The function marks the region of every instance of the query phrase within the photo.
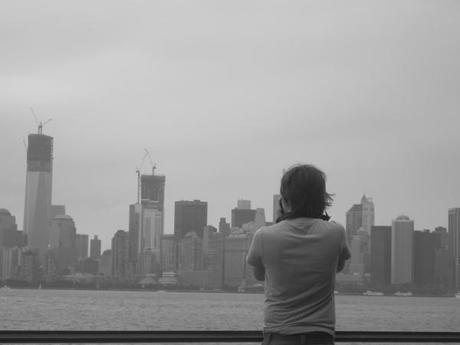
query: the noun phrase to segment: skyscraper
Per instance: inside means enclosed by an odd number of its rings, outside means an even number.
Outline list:
[[[76,240],[77,258],[79,259],[83,259],[88,257],[89,238],[87,234],[76,234]]]
[[[374,206],[372,199],[367,197],[363,194],[360,204],[355,204],[347,211],[346,216],[346,230],[348,239],[351,243],[352,238],[357,232],[357,230],[361,228],[365,230],[370,235],[371,228],[374,224],[375,213]]]
[[[153,251],[158,262],[160,261],[160,256],[161,238],[164,232],[164,205],[165,179],[165,175],[154,175],[154,169],[151,175],[141,175],[140,182],[140,200],[135,204],[130,205],[129,212],[129,260],[133,266],[138,260],[139,256],[144,250],[149,249]]]
[[[448,212],[448,235],[449,241],[448,246],[449,250],[449,254],[453,272],[452,273],[452,280],[456,291],[460,291],[460,208],[451,208]]]
[[[116,279],[123,279],[127,277],[129,272],[129,266],[128,247],[129,249],[128,233],[122,230],[118,230],[112,239],[112,246],[111,250],[112,256],[112,277]]]
[[[101,240],[97,238],[99,237],[96,234],[93,239],[90,240],[90,257],[93,259],[98,259],[101,255]]]
[[[378,288],[391,284],[391,226],[373,226],[371,229],[370,245],[372,249],[370,259],[370,265],[371,281],[372,285]]]
[[[401,215],[396,218],[392,223],[391,249],[391,284],[402,284],[411,283],[413,280],[413,243],[414,221],[407,216]]]
[[[192,201],[176,201],[175,204],[174,231],[177,240],[180,241],[189,232],[195,232],[201,239],[203,236],[203,230],[207,223],[207,202],[202,201],[198,200]]]
[[[30,248],[38,250],[40,254],[44,254],[48,247],[49,239],[48,231],[50,218],[50,209],[52,194],[52,171],[53,149],[53,138],[42,134],[40,128],[38,134],[31,134],[28,136],[27,159],[26,189],[25,196],[24,221],[24,230],[28,237],[28,244]]]
[[[441,248],[441,234],[427,230],[423,231],[414,231],[413,238],[413,250],[414,266],[413,281],[420,287],[427,286],[431,287],[435,284],[436,252]]]
[[[148,200],[144,200],[140,203],[130,205],[129,226],[129,256],[130,262],[135,263],[138,259],[139,254],[148,249],[153,251],[158,262],[160,261],[160,253],[161,239],[163,235],[163,212],[157,208],[157,203]]]
[[[157,175],[151,174],[153,175],[141,175],[141,200],[147,200],[157,202],[158,204],[157,208],[161,211],[165,210],[164,209],[164,205],[165,183],[165,175]]]

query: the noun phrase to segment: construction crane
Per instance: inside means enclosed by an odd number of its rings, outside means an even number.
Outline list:
[[[145,161],[147,157],[152,167],[152,175],[156,174],[155,173],[156,165],[154,164],[150,154],[148,150],[144,148],[144,154],[142,159],[141,162],[136,169],[138,186],[137,187],[137,202],[140,203],[141,195],[141,169]]]
[[[44,126],[51,121],[52,121],[52,118],[50,118],[43,122],[44,121],[39,121],[37,116],[34,111],[32,107],[30,109],[34,117],[36,123],[38,127],[38,134],[42,134],[43,130],[43,126]]]

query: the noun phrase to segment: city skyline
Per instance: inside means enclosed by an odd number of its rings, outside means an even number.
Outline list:
[[[83,231],[84,234],[95,235],[101,236],[102,242],[102,251],[110,248],[109,244],[110,244],[114,231],[105,233],[92,232],[87,230],[79,229],[79,231]],[[162,214],[168,214],[168,210],[164,204],[165,195],[167,195],[168,188],[165,188],[165,174],[162,173],[161,175],[154,175],[158,178],[161,178],[162,180],[161,208],[165,208]],[[237,198],[239,199],[234,200],[234,204],[231,209],[226,211],[225,216],[231,220],[233,211],[237,208],[239,203],[242,201],[249,202],[249,205],[251,205],[251,199],[246,200],[241,198]],[[430,227],[423,225],[413,228],[416,230],[421,230],[430,229],[430,231],[434,231],[437,226],[447,226],[448,220],[445,216],[444,222]],[[174,234],[174,211],[170,213],[172,213],[172,219],[166,219],[166,224],[172,225],[172,229],[166,228],[166,229],[171,231],[161,232],[167,234]],[[397,214],[389,217],[391,218],[390,223],[382,223],[374,222],[374,224],[381,225],[387,225],[392,223],[394,219],[401,215],[405,216],[406,212],[401,212]],[[352,208],[350,209],[342,215],[344,219],[343,221],[338,220],[345,228],[347,224],[347,215],[353,208],[357,206],[356,204],[353,204]],[[155,177],[150,174],[146,168],[147,171],[138,171],[141,173],[142,181],[144,178]],[[127,223],[126,226],[119,226],[115,229],[122,229],[128,232],[129,228],[129,216],[124,221]],[[271,207],[266,208],[269,210],[269,214],[273,212],[273,198],[275,198],[278,192],[276,192],[271,196],[272,200]],[[219,219],[213,220],[206,225],[218,226]],[[65,201],[61,202],[66,205],[49,205],[52,207],[58,207],[64,208],[69,205]],[[44,137],[54,139],[44,133],[43,134]],[[185,200],[176,200],[174,204],[184,201]],[[367,199],[364,193],[361,200]],[[339,218],[333,215],[333,220],[337,220]],[[17,221],[18,226],[21,231],[23,228],[19,226],[19,221]],[[416,225],[418,220],[412,218]],[[369,198],[371,204],[374,197]],[[142,193],[146,193],[146,191],[140,191],[142,198]],[[65,213],[70,215],[73,217],[71,212]],[[449,209],[457,207],[455,206],[450,206]],[[131,204],[127,204],[126,207],[129,208]],[[78,230],[78,224],[75,220],[77,228]],[[375,213],[372,210],[373,218]],[[198,199],[190,199],[190,201],[196,200]],[[163,215],[162,218],[162,222],[164,222]],[[17,218],[22,220],[22,217]],[[4,208],[9,210],[6,206]],[[144,183],[147,185],[148,182]],[[27,199],[27,193],[26,196]]]
[[[457,3],[422,1],[374,4],[357,0],[356,5],[293,1],[286,7],[270,1],[263,4],[234,1],[217,6],[211,1],[203,1],[199,7],[183,2],[180,6],[169,2],[118,3],[103,1],[88,4],[81,2],[63,5],[60,1],[39,1],[29,4],[6,2],[0,17],[0,31],[6,53],[0,67],[0,129],[0,154],[6,162],[0,172],[0,206],[8,209],[18,217],[19,227],[23,228],[25,164],[23,141],[29,132],[37,132],[29,107],[33,107],[40,120],[54,118],[44,129],[44,133],[54,137],[53,203],[66,205],[80,232],[99,235],[106,249],[114,229],[128,229],[127,205],[136,201],[136,170],[145,148],[150,151],[159,173],[167,176],[165,195],[165,233],[172,233],[174,201],[198,199],[208,201],[208,222],[216,227],[220,217],[231,219],[230,212],[238,198],[250,199],[255,208],[264,208],[270,220],[272,196],[278,192],[281,172],[295,162],[313,163],[327,173],[329,191],[335,194],[335,202],[329,213],[336,220],[345,225],[345,211],[363,194],[373,196],[376,209],[375,224],[388,224],[401,213],[415,220],[415,229],[447,225],[445,210],[460,206],[460,163],[456,158],[460,147],[457,86],[460,82],[460,56],[457,33],[460,29],[460,11]]]

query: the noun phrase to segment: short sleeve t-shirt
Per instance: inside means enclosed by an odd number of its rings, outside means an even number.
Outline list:
[[[247,257],[248,264],[265,268],[264,331],[283,334],[299,334],[318,331],[325,332],[334,335],[335,329],[335,316],[334,293],[335,277],[339,260],[343,261],[351,257],[347,246],[344,228],[339,224],[318,219],[308,218],[299,218],[290,220],[285,220],[271,226],[260,228],[254,235]]]

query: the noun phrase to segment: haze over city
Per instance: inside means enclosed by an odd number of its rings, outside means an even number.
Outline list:
[[[22,229],[26,166],[24,139],[37,128],[29,107],[33,107],[41,120],[52,118],[43,131],[54,138],[53,204],[65,204],[79,232],[99,235],[106,249],[115,230],[128,228],[128,205],[136,201],[137,168],[147,147],[158,167],[157,173],[166,175],[165,200],[165,233],[173,233],[174,201],[200,199],[208,202],[208,223],[216,226],[220,216],[228,217],[238,198],[251,199],[253,207],[265,207],[267,219],[271,219],[272,195],[277,193],[282,170],[297,162],[312,163],[327,172],[329,192],[335,193],[335,202],[329,212],[338,222],[345,223],[345,212],[365,194],[374,198],[376,224],[388,224],[402,212],[414,220],[416,230],[447,225],[447,208],[460,207],[458,87],[460,80],[460,13],[458,2],[410,1],[374,4],[361,1],[344,4],[289,2],[229,2],[216,5],[208,0],[197,3],[136,1],[123,3],[106,1],[65,3],[57,1],[4,2],[0,20],[0,35],[4,52],[0,69],[0,153],[4,160],[0,172],[0,206],[11,210]],[[143,173],[152,170],[146,162]]]

